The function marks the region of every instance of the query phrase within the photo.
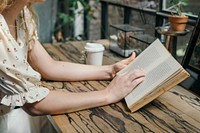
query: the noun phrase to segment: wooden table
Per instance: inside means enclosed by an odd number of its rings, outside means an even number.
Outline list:
[[[50,120],[53,124],[58,132],[69,133],[83,132],[86,133],[90,132],[94,133],[98,132],[102,133],[129,132],[127,133],[140,132],[156,132],[160,133],[167,132],[200,132],[200,98],[179,86],[177,86],[165,93],[152,102],[145,106],[135,113],[130,113],[125,104],[124,100],[115,104],[112,104],[107,106],[94,108],[73,113],[49,116]],[[81,55],[85,42],[69,42],[65,44],[45,44],[44,47],[53,58],[57,60],[62,60],[81,63],[83,62],[80,59]],[[86,91],[90,91],[104,89],[109,83],[109,81],[83,81],[81,82],[43,82],[43,85],[48,87],[53,90],[76,92]],[[104,53],[104,64],[111,64],[120,60],[123,58],[109,51],[107,41],[102,41],[100,42],[106,44],[106,50]]]

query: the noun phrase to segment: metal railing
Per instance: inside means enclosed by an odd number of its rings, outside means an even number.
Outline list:
[[[101,4],[101,38],[103,39],[107,38],[107,37],[109,30],[109,22],[108,24],[109,16],[109,5],[119,7],[124,9],[124,14],[123,23],[126,24],[130,24],[131,16],[132,16],[131,11],[135,11],[140,13],[142,14],[146,14],[155,15],[156,18],[155,23],[155,27],[163,25],[164,19],[167,19],[170,14],[169,12],[165,12],[161,10],[150,9],[150,8],[139,6],[132,5],[128,3],[124,3],[110,0],[100,0]],[[194,26],[197,19],[197,17],[189,17],[188,25]],[[155,36],[159,36],[155,29]],[[160,9],[162,8],[161,5],[163,4],[160,4]],[[162,3],[162,0],[160,0],[160,3]]]

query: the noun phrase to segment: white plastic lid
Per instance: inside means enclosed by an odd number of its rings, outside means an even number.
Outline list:
[[[96,43],[86,43],[85,50],[88,52],[101,52],[105,50],[104,46],[102,44]]]

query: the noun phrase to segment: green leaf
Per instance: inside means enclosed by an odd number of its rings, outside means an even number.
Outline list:
[[[85,9],[86,8],[88,7],[87,3],[83,0],[79,0],[79,1]]]
[[[170,0],[170,4],[174,4],[174,0]]]
[[[74,21],[74,18],[71,16],[67,14],[63,13],[59,13],[58,16],[58,17],[62,22],[64,24],[70,23]]]

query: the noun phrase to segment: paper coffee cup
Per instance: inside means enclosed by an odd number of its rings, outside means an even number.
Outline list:
[[[103,45],[98,43],[86,43],[85,49],[86,53],[86,64],[91,65],[98,65],[98,66],[102,65],[103,59],[103,52],[105,49]]]

